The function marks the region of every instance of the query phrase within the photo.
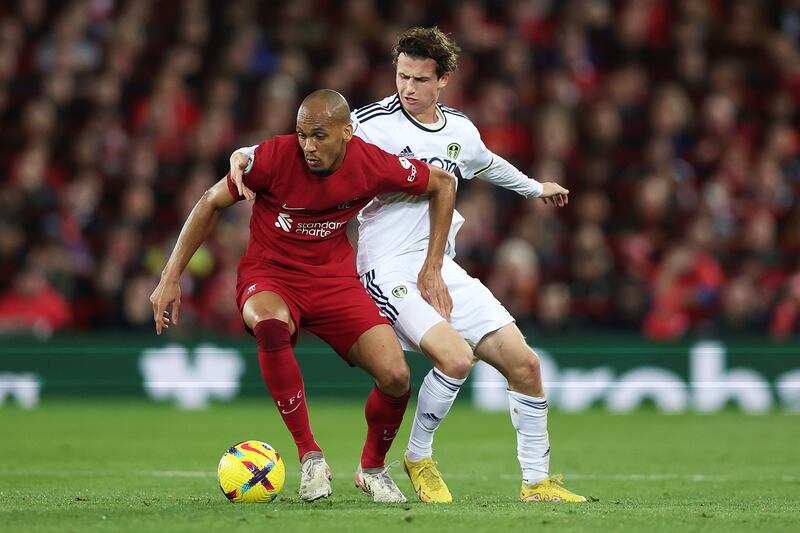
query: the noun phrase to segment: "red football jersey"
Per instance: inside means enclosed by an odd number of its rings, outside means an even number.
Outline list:
[[[296,135],[275,136],[256,147],[253,166],[243,182],[256,193],[250,224],[250,237],[246,256],[279,266],[317,276],[356,276],[353,249],[346,237],[346,224],[376,195],[389,192],[400,192],[416,195],[426,193],[430,171],[423,162],[390,154],[354,136],[346,146],[346,155],[340,167],[328,176],[322,177],[310,173]],[[234,196],[241,199],[235,186],[228,175],[228,188]]]

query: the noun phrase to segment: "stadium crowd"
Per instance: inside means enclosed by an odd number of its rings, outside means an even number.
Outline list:
[[[457,241],[459,263],[484,281],[527,331],[571,331],[600,327],[638,331],[652,339],[674,339],[685,335],[745,331],[781,339],[800,336],[800,0],[709,0],[469,0],[459,1],[295,0],[284,2],[189,0],[20,0],[0,6],[0,331],[27,329],[46,335],[55,330],[153,329],[150,295],[183,219],[205,189],[226,173],[232,149],[294,130],[296,105],[310,91],[323,86],[341,91],[356,108],[395,92],[390,49],[398,33],[411,26],[436,24],[453,35],[462,49],[459,68],[443,95],[443,102],[466,113],[479,128],[488,147],[536,178],[559,181],[571,191],[569,207],[559,210],[475,180],[460,182],[458,209],[467,218]],[[247,244],[250,204],[241,201],[193,259],[183,280],[182,326],[243,332],[234,299],[235,267]]]

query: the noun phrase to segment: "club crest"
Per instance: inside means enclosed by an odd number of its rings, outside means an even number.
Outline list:
[[[447,154],[448,158],[455,160],[458,156],[460,152],[461,148],[460,144],[456,143],[450,143],[447,147]]]
[[[392,289],[392,294],[397,298],[403,298],[408,294],[408,290],[406,286],[402,285],[400,285]]]

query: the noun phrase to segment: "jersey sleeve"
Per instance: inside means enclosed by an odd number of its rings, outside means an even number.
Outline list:
[[[254,192],[258,194],[268,190],[271,179],[271,171],[273,163],[274,141],[268,140],[254,147],[236,150],[246,152],[249,158],[248,167],[244,173],[243,180],[244,184]],[[244,199],[238,193],[237,189],[231,178],[230,173],[227,174],[227,183],[229,190],[235,199]]]
[[[248,174],[252,169],[254,162],[254,156],[256,148],[258,148],[258,144],[253,146],[243,147],[238,149],[234,151],[232,155],[237,153],[241,153],[248,157],[248,162],[244,170],[243,169],[243,174]]]
[[[350,115],[350,117],[354,135],[361,137],[362,132],[361,131],[360,122],[357,117],[356,112],[358,110],[353,110]]]
[[[473,124],[469,123],[469,129],[468,134],[469,142],[465,143],[467,150],[464,159],[464,171],[462,177],[466,179],[472,179],[478,176],[490,168],[493,162],[493,154],[484,144],[477,129]]]
[[[372,186],[376,194],[392,192],[402,192],[413,195],[421,195],[427,191],[430,174],[429,168],[423,161],[390,154],[373,145],[365,144],[369,149],[368,157],[369,165],[367,169],[367,176],[373,181]]]

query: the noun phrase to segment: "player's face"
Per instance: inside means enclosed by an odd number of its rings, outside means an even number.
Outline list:
[[[414,57],[401,53],[397,58],[396,79],[397,90],[404,108],[416,118],[435,119],[435,105],[438,100],[440,91],[449,83],[450,73],[445,73],[441,78],[437,77],[436,68],[436,62],[430,58],[422,58]]]
[[[311,172],[318,175],[327,175],[338,169],[344,159],[346,148],[346,144],[352,137],[352,126],[349,122],[345,124],[339,123],[320,113],[307,113],[302,110],[298,114],[296,129],[299,143],[304,153],[305,160]]]

